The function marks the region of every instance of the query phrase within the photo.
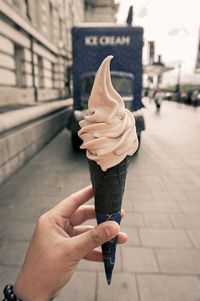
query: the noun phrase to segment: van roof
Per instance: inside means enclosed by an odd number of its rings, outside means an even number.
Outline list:
[[[81,27],[86,28],[92,28],[90,27],[94,28],[98,27],[99,28],[105,27],[118,28],[143,28],[140,26],[128,26],[127,24],[123,24],[109,23],[90,23],[84,22],[86,23],[79,23],[73,26],[73,27],[77,27],[77,28]]]

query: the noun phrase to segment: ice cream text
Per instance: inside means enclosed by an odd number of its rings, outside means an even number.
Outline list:
[[[111,36],[105,35],[103,36],[86,36],[85,39],[85,45],[91,46],[95,46],[102,45],[100,46],[113,45],[129,45],[130,43],[130,36]]]

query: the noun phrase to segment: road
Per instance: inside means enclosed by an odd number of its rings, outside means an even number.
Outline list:
[[[107,286],[102,264],[82,261],[71,281],[63,290],[57,300],[62,301],[71,299],[85,301],[124,300],[129,301],[200,301],[200,295],[200,130],[200,108],[195,108],[171,102],[163,102],[160,112],[156,114],[154,104],[145,100],[146,108],[144,112],[147,130],[143,133],[140,150],[130,163],[123,205],[126,215],[122,223],[122,229],[128,233],[129,239],[126,245],[117,247],[117,259],[111,287]],[[87,163],[83,153],[75,154],[71,149],[69,133],[65,129],[44,149],[38,154],[22,169],[9,180],[0,190],[1,199],[0,204],[0,290],[7,282],[13,282],[22,263],[35,222],[40,215],[66,196],[90,183]]]

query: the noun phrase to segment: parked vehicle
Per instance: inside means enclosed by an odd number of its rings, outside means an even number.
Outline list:
[[[200,105],[200,91],[198,90],[196,90],[192,92],[191,99],[191,104],[196,106]]]
[[[166,92],[164,96],[164,99],[167,100],[171,101],[173,98],[173,93],[171,92]]]
[[[108,55],[112,55],[115,57],[111,62],[111,75],[113,85],[124,100],[126,107],[132,111],[135,116],[137,133],[140,141],[141,132],[145,129],[145,124],[143,116],[139,111],[144,106],[141,101],[142,95],[142,60],[143,38],[143,27],[121,26],[108,26],[84,24],[84,25],[76,26],[72,28],[73,48],[73,64],[72,68],[73,76],[73,109],[71,110],[67,127],[72,132],[72,145],[75,150],[79,149],[81,141],[77,134],[79,129],[79,121],[84,118],[87,107],[88,100],[94,80],[95,74],[104,58]]]
[[[179,101],[186,104],[190,104],[190,95],[188,91],[181,91],[179,95]]]

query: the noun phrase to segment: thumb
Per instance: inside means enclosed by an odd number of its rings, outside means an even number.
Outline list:
[[[77,236],[72,238],[71,242],[73,245],[74,253],[79,259],[83,258],[87,255],[94,249],[99,246],[115,237],[118,233],[120,229],[119,224],[113,221],[108,221],[103,223],[102,223],[90,230]]]

